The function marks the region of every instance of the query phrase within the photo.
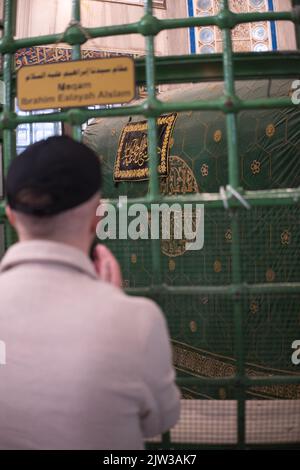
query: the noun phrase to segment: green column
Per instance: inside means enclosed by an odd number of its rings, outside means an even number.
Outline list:
[[[224,90],[225,100],[228,152],[229,183],[236,191],[240,185],[238,141],[237,124],[237,119],[236,112],[231,112],[230,109],[233,105],[236,99],[235,91],[234,70],[229,9],[228,0],[221,0],[221,12],[223,23],[222,35],[223,39]],[[234,327],[235,349],[237,368],[236,376],[237,380],[238,418],[238,443],[239,447],[243,447],[245,440],[245,395],[243,385],[242,387],[245,371],[243,337],[243,313],[240,295],[234,294],[233,298],[234,304]],[[231,227],[232,233],[232,243],[231,247],[232,265],[232,282],[235,287],[240,286],[242,281],[241,274],[240,232],[239,221],[239,211],[242,209],[235,209],[232,213]]]
[[[13,72],[15,64],[14,63],[14,55],[8,52],[3,55],[3,78],[5,89],[4,95],[3,114],[7,121],[7,127],[3,129],[3,164],[4,174],[5,176],[11,161],[16,155],[16,141],[15,130],[10,124],[13,122],[14,118],[13,114],[15,110],[15,98],[13,92]],[[12,44],[15,27],[16,13],[16,0],[4,0],[4,25],[3,40],[8,44]],[[16,237],[15,232],[6,219],[5,221],[5,248],[7,248],[15,241]]]

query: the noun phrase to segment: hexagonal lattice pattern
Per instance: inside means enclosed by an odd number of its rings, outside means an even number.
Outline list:
[[[233,301],[228,297],[201,295],[159,295],[155,297],[166,313],[176,353],[175,360],[178,370],[193,374],[193,368],[205,374],[217,375],[227,374],[234,369]],[[300,167],[298,163],[300,143],[299,123],[300,119],[300,110],[278,110],[242,111],[238,116],[238,146],[240,170],[240,185],[248,190],[294,187],[300,186]],[[175,195],[197,192],[219,192],[220,186],[228,184],[227,143],[225,118],[220,112],[184,112],[178,114],[169,152],[169,177],[161,179],[161,189],[164,194]],[[299,256],[300,252],[300,208],[292,207],[242,209],[238,211],[242,257],[242,281],[252,284],[271,284],[277,282],[295,282],[300,280]],[[203,250],[193,252],[185,251],[185,240],[161,242],[161,269],[163,283],[172,286],[229,286],[232,282],[232,245],[231,214],[222,209],[212,209],[205,212],[205,241]],[[266,373],[274,367],[281,371],[291,370],[290,344],[300,321],[299,299],[288,295],[272,296],[253,295],[242,298],[245,324],[245,341],[247,352],[247,367],[250,373],[259,374],[262,369]],[[127,120],[118,118],[99,122],[87,128],[85,139],[102,157],[105,176],[104,197],[115,197],[126,194],[129,198],[147,195],[148,182],[126,182],[115,185],[113,181],[113,167],[118,146],[118,138]],[[110,241],[109,245],[121,261],[127,287],[145,287],[152,284],[151,241]],[[290,81],[273,81],[269,82],[249,82],[237,83],[237,94],[242,99],[261,98],[265,96],[289,96]],[[189,101],[219,97],[222,92],[222,84],[204,84],[160,95],[162,101],[171,99]],[[260,395],[268,396],[278,393],[274,390],[259,391]],[[184,392],[196,397],[199,390]],[[212,390],[206,390],[206,396],[216,396]],[[144,119],[135,116],[132,121]]]

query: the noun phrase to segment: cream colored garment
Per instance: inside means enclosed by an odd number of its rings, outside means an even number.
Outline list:
[[[175,385],[166,323],[160,310],[155,303],[144,298],[129,297],[120,290],[98,279],[92,263],[84,253],[67,245],[54,242],[36,240],[16,244],[9,249],[1,263],[0,286],[0,340],[6,343],[6,365],[0,365],[0,449],[143,449],[143,438],[159,434],[175,424],[179,416],[179,392]]]

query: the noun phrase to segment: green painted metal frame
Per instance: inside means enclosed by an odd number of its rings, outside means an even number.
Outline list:
[[[157,138],[156,117],[163,113],[175,111],[220,110],[226,115],[229,172],[229,184],[241,193],[251,206],[278,206],[300,204],[300,188],[291,190],[244,191],[240,187],[237,115],[243,109],[266,109],[295,106],[289,98],[270,98],[245,101],[238,98],[235,92],[235,81],[239,79],[297,77],[300,69],[300,55],[298,51],[288,53],[283,56],[281,52],[258,54],[232,54],[231,28],[241,23],[261,21],[292,21],[295,26],[298,50],[300,46],[300,0],[293,0],[292,12],[236,13],[231,12],[227,0],[221,0],[220,12],[216,16],[160,20],[153,16],[152,0],[145,0],[145,15],[136,23],[92,28],[83,28],[80,23],[80,0],[72,0],[72,17],[67,29],[62,33],[14,40],[16,0],[4,0],[3,36],[0,41],[0,52],[3,56],[3,79],[5,83],[5,102],[0,118],[0,127],[3,131],[4,172],[16,154],[15,128],[21,123],[66,121],[72,126],[74,139],[81,140],[81,124],[92,117],[106,117],[136,115],[143,115],[149,120],[148,145],[150,161],[149,193],[143,202],[149,204],[156,202],[174,202],[174,198],[162,197],[159,192],[159,181],[157,171]],[[142,104],[118,108],[97,110],[75,109],[47,114],[20,116],[16,115],[14,106],[15,88],[14,53],[21,48],[64,42],[72,46],[72,58],[77,61],[81,56],[81,46],[89,38],[104,37],[139,33],[145,37],[146,58],[136,60],[137,83],[147,85],[148,97]],[[268,285],[248,285],[244,283],[241,274],[241,260],[238,213],[243,209],[233,195],[228,192],[228,205],[232,215],[232,284],[228,286],[188,287],[173,287],[162,284],[160,265],[160,245],[158,240],[152,240],[152,263],[155,285],[144,289],[130,289],[131,294],[170,293],[174,295],[205,293],[231,296],[234,301],[234,314],[237,373],[235,377],[219,379],[195,378],[178,379],[179,384],[228,385],[235,387],[238,401],[238,444],[232,448],[247,448],[245,441],[245,392],[247,387],[277,384],[300,384],[300,376],[257,378],[246,377],[243,338],[243,312],[240,294],[281,292],[288,293],[300,293],[300,282]],[[224,51],[222,55],[202,56],[201,55],[155,58],[154,45],[155,36],[162,30],[199,26],[216,25],[222,30]],[[224,80],[224,96],[218,100],[198,101],[191,103],[176,102],[162,103],[156,96],[156,83]],[[219,194],[199,194],[175,197],[177,203],[204,202],[208,209],[223,207],[223,200]],[[7,247],[14,241],[14,235],[5,218],[4,201],[0,205],[0,217],[5,225],[5,242]],[[184,447],[171,442],[169,433],[165,433],[161,447]],[[219,446],[198,446],[209,448],[216,448]],[[131,203],[138,202],[132,198]]]

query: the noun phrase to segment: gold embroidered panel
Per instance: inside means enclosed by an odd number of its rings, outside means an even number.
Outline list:
[[[237,373],[236,360],[230,357],[225,357],[219,354],[215,354],[205,350],[194,348],[187,344],[176,341],[172,341],[173,351],[173,358],[174,364],[178,372],[198,377],[217,378],[232,377]],[[300,399],[300,386],[295,384],[289,385],[275,385],[249,388],[246,392],[250,397],[263,398],[288,399]],[[256,364],[246,363],[246,374],[250,377],[262,377],[276,375],[284,376],[286,371],[267,368],[258,366]],[[230,394],[226,393],[225,389],[221,388],[217,394],[212,388],[211,392],[206,390],[206,398],[216,398],[219,394],[219,398],[231,398]],[[197,386],[192,388],[185,388],[184,398],[190,399],[197,398],[197,395],[203,395]],[[225,393],[225,396],[220,396]]]
[[[141,122],[129,123],[123,129],[120,138],[114,170],[114,181],[120,181],[145,180],[149,178],[149,173],[148,142],[147,137],[148,125],[147,121],[139,121]],[[157,121],[158,133],[158,152],[159,162],[158,171],[160,176],[166,176],[168,173],[168,158],[171,138],[177,116],[175,113],[159,117]]]

